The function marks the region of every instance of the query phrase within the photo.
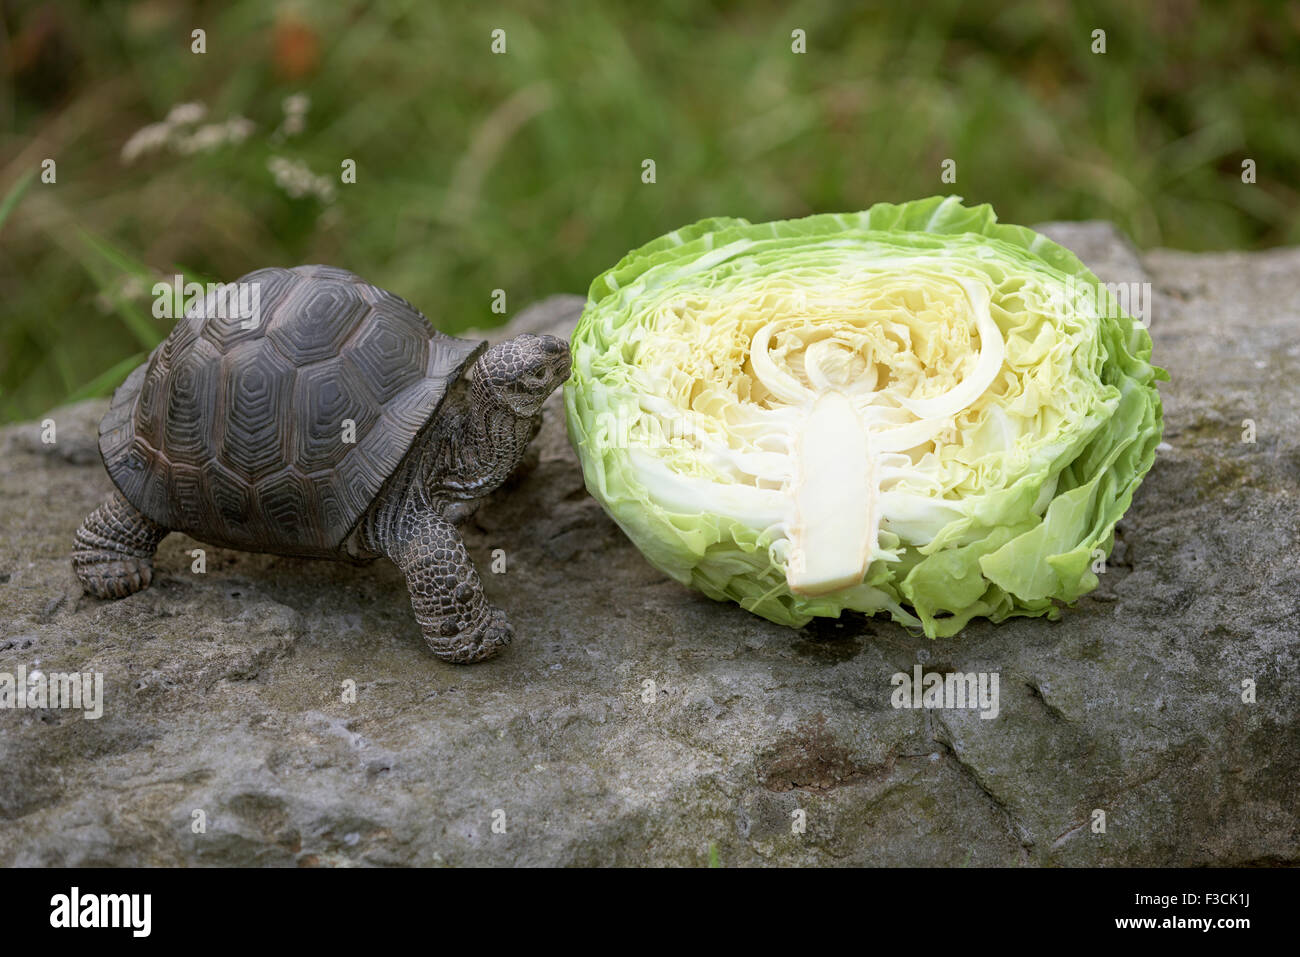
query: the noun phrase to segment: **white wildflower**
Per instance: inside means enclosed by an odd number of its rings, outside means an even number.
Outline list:
[[[267,165],[277,185],[292,198],[302,198],[308,196],[314,196],[324,202],[332,201],[334,194],[334,186],[327,176],[317,176],[302,162],[278,156],[274,156],[268,159]]]
[[[282,102],[282,107],[286,116],[302,115],[309,111],[311,101],[309,95],[305,93],[295,93],[285,98]]]
[[[167,123],[173,126],[190,125],[200,122],[207,114],[207,107],[201,102],[180,103],[172,107],[166,119]]]
[[[237,144],[247,140],[256,126],[252,121],[239,115],[233,115],[223,122],[216,122],[195,127],[208,113],[203,103],[193,102],[174,105],[164,121],[145,126],[130,137],[121,150],[121,162],[130,164],[143,155],[167,148],[182,155],[210,151],[226,144]]]
[[[188,136],[177,138],[174,144],[176,151],[184,155],[210,151],[226,142],[226,124],[208,124],[200,127]]]
[[[246,140],[251,134],[255,127],[253,121],[235,114],[226,121],[227,133],[227,141],[233,144],[237,144]]]
[[[306,115],[310,107],[311,101],[309,95],[305,93],[295,93],[283,99],[282,104],[284,119],[273,135],[273,142],[282,142],[285,138],[301,134],[306,128]]]
[[[162,122],[147,125],[134,133],[122,147],[120,156],[122,164],[129,164],[135,161],[139,156],[157,151],[168,145],[171,137],[172,129],[168,123]]]

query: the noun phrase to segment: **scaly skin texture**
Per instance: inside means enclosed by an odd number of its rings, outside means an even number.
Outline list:
[[[72,559],[75,570],[87,592],[101,598],[121,598],[148,586],[152,579],[152,559],[159,543],[168,533],[166,529],[141,514],[119,492],[114,491],[83,523],[76,534],[76,547]]]
[[[467,401],[449,402],[426,442],[409,456],[390,487],[394,493],[377,502],[359,528],[359,543],[364,552],[388,556],[406,575],[414,613],[433,652],[446,661],[468,663],[491,657],[513,639],[513,628],[503,612],[490,606],[483,595],[481,583],[455,525],[471,516],[484,497],[502,485],[516,468],[541,425],[541,406],[548,394],[569,375],[568,346],[554,337],[525,335],[493,347],[477,361]]]
[[[493,656],[513,639],[513,629],[503,612],[490,606],[483,595],[481,581],[454,524],[438,513],[425,491],[415,485],[400,510],[395,510],[384,525],[376,527],[376,546],[404,571],[414,614],[432,651],[441,659],[455,663],[470,663]]]
[[[387,557],[404,571],[414,613],[433,652],[445,661],[467,663],[489,658],[512,640],[513,630],[504,613],[486,603],[480,580],[454,524],[469,518],[487,494],[500,487],[517,467],[541,423],[541,407],[547,396],[569,375],[568,345],[556,337],[524,335],[492,347],[474,364],[472,384],[458,383],[419,445],[410,452],[343,548],[344,555],[360,559]],[[101,598],[121,598],[150,585],[153,555],[168,530],[140,514],[120,493],[116,492],[81,525],[72,562],[86,591]]]

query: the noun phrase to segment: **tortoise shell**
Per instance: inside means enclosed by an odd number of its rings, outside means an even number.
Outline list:
[[[165,340],[116,392],[100,428],[100,449],[108,474],[131,504],[154,522],[211,543],[247,550],[311,556],[338,555],[350,533],[431,420],[451,388],[486,345],[441,334],[412,304],[344,270],[322,266],[260,269],[236,281],[260,289],[259,322],[232,315],[218,319],[214,296],[191,307]],[[345,433],[346,419],[354,422],[354,436]]]

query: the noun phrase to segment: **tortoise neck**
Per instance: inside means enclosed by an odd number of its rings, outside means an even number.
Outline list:
[[[484,389],[475,384],[464,401],[444,410],[442,424],[429,432],[423,445],[407,458],[392,486],[396,494],[383,497],[368,511],[356,538],[355,556],[368,558],[388,553],[399,538],[396,529],[405,514],[430,509],[451,515],[457,510],[446,511],[453,502],[471,502],[488,494],[503,484],[520,460],[525,449],[540,427],[540,416],[521,417],[498,402]]]
[[[462,499],[476,498],[490,493],[503,483],[518,462],[537,428],[537,417],[520,416],[498,401],[478,380],[470,388],[469,398],[457,421],[453,422],[445,441],[439,442],[434,457],[435,467],[424,475],[426,488]]]

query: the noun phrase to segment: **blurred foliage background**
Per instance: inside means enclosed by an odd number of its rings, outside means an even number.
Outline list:
[[[324,262],[346,267],[408,298],[448,332],[495,324],[540,295],[584,291],[591,278],[642,241],[706,215],[784,218],[950,192],[994,205],[1004,222],[1100,218],[1116,221],[1141,246],[1250,249],[1300,241],[1300,2],[1254,5],[1179,0],[1009,3],[679,2],[635,4],[541,0],[514,3],[141,0],[133,3],[63,1],[0,4],[0,421],[33,416],[62,401],[109,392],[172,325],[152,316],[150,286],[161,277],[231,280],[259,266]],[[507,316],[490,311],[496,288],[507,291]],[[944,159],[956,161],[956,185],[939,181]],[[46,157],[57,161],[55,184],[39,179]],[[1246,158],[1257,163],[1257,184],[1241,182]],[[339,181],[346,159],[356,161],[356,184]],[[795,29],[806,31],[807,53],[791,52]],[[656,183],[642,183],[642,161],[656,162]],[[1092,52],[1094,29],[1106,30],[1106,53]],[[196,27],[206,32],[206,53],[190,50]],[[490,51],[495,29],[505,30],[506,53]]]

